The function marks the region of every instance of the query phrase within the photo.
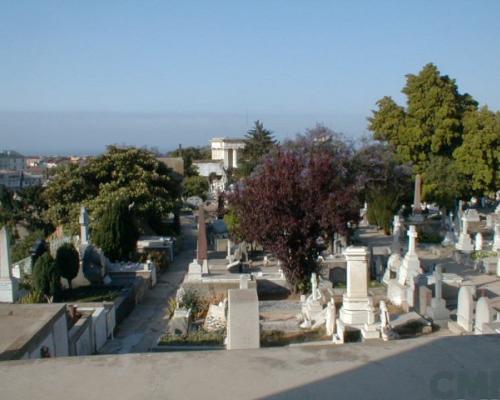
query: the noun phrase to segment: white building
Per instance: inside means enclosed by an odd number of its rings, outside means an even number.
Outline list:
[[[238,153],[245,148],[245,143],[243,139],[220,138],[213,138],[211,142],[212,160],[222,160],[224,168],[238,168]]]

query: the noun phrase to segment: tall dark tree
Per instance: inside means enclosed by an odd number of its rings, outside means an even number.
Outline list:
[[[60,277],[53,258],[51,257],[49,252],[46,252],[38,258],[33,268],[33,275],[32,273],[33,284],[35,291],[47,297],[52,297],[56,295],[60,288]]]
[[[61,276],[67,280],[69,289],[72,289],[72,280],[77,276],[79,269],[79,256],[78,252],[74,246],[70,243],[65,243],[58,248],[55,259],[55,265]]]
[[[92,240],[95,245],[103,250],[104,254],[113,261],[130,260],[134,253],[139,235],[131,210],[134,205],[127,197],[122,197],[110,201],[108,205],[101,214],[97,216],[92,235]]]
[[[276,144],[276,142],[273,137],[272,132],[264,128],[263,123],[257,120],[254,124],[253,128],[249,130],[245,136],[245,147],[242,151],[238,163],[238,175],[241,177],[245,177],[250,176],[265,155],[269,153]]]
[[[135,251],[137,242],[139,235],[131,210],[134,204],[126,197],[121,197],[110,201],[107,208],[96,219],[92,233],[92,240],[95,245],[101,249],[108,258],[114,261],[130,260]]]
[[[358,187],[351,171],[352,154],[348,151],[316,146],[312,142],[299,148],[279,148],[269,156],[255,174],[246,179],[236,186],[235,192],[229,196],[230,217],[238,222],[231,227],[233,237],[250,241],[256,241],[277,255],[282,264],[286,278],[294,290],[300,290],[301,286],[318,267],[316,260],[319,249],[317,239],[321,236],[328,240],[334,231],[345,235],[348,231],[347,222],[357,218],[359,207],[357,200]]]

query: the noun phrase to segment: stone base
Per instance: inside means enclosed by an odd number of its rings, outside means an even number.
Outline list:
[[[373,339],[380,339],[380,329],[379,324],[366,324],[361,328],[361,332],[363,339],[363,341]]]
[[[303,308],[302,306],[302,311],[306,318],[307,319],[311,321],[317,321],[319,316],[320,316],[323,311],[323,307],[322,306],[318,301],[314,301],[314,302],[304,304]]]
[[[474,246],[470,237],[468,234],[462,234],[464,233],[460,234],[459,241],[456,243],[455,248],[460,251],[468,253],[474,251]]]
[[[395,279],[389,281],[387,293],[388,298],[391,303],[397,306],[403,306],[407,301],[407,287],[398,283],[399,282]]]
[[[10,278],[0,278],[0,302],[7,303],[14,303],[18,298],[18,287],[17,280]]]
[[[439,299],[433,298],[430,307],[427,307],[426,316],[432,320],[433,324],[443,327],[447,326],[450,319],[450,311],[446,308],[445,299]]]
[[[339,317],[340,320],[347,325],[356,326],[360,328],[366,323],[371,323],[375,321],[375,311],[368,297],[355,298],[351,297],[343,296],[343,304],[340,310]]]
[[[201,281],[202,275],[202,269],[201,265],[199,265],[196,259],[191,263],[189,264],[188,269],[188,280],[193,281]]]

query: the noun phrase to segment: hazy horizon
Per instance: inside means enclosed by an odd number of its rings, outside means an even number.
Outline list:
[[[262,1],[244,2],[223,1],[170,3],[166,2],[107,2],[5,1],[0,5],[0,149],[13,149],[25,154],[95,154],[114,143],[158,148],[162,152],[182,146],[207,145],[210,138],[218,136],[240,137],[259,119],[281,140],[321,123],[354,139],[367,134],[366,121],[377,100],[388,94],[404,105],[402,91],[407,73],[417,73],[427,63],[434,62],[442,73],[456,79],[460,91],[469,93],[481,104],[500,110],[500,54],[497,49],[497,40],[500,35],[500,1],[422,1],[417,4],[391,1],[339,2]]]

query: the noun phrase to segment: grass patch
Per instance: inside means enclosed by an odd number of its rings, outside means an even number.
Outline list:
[[[185,336],[180,336],[164,335],[160,340],[158,344],[161,346],[175,345],[176,346],[210,346],[223,345],[225,336],[224,331],[209,332],[199,329],[200,330],[190,332]]]
[[[110,287],[108,286],[83,286],[71,290],[67,289],[62,291],[58,296],[57,301],[60,302],[94,302],[113,301],[119,295],[122,288],[117,286]]]
[[[471,256],[472,260],[477,260],[485,258],[492,257],[496,256],[497,254],[496,252],[480,251],[474,251]]]

